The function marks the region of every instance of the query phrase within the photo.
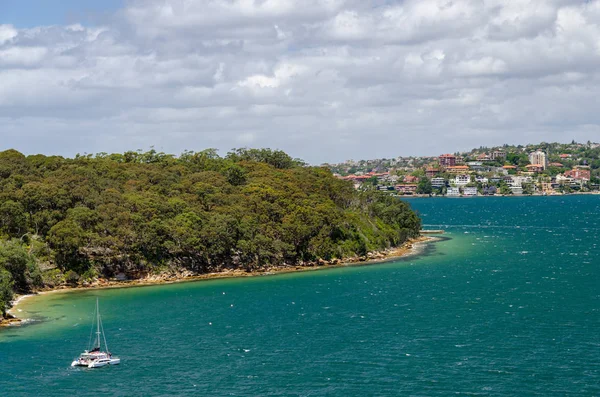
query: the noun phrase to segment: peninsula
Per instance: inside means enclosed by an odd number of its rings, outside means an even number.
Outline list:
[[[57,156],[26,156],[14,150],[0,152],[0,313],[5,317],[15,293],[22,294],[57,288],[85,286],[105,286],[116,281],[155,280],[171,281],[209,275],[231,276],[293,270],[394,256],[398,248],[419,237],[421,221],[407,204],[386,194],[355,191],[351,183],[334,177],[327,168],[309,166],[281,151],[266,149],[237,149],[220,158],[214,150],[186,152],[178,156],[153,151],[77,156],[71,159]]]

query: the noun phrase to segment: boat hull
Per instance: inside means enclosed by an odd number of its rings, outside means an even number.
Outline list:
[[[109,361],[99,361],[101,362],[95,361],[97,362],[91,362],[88,366],[88,368],[97,368],[102,367],[108,365],[109,365]]]

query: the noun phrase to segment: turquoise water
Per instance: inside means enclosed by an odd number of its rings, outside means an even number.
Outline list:
[[[20,315],[38,320],[24,327],[0,331],[0,396],[112,395],[117,396],[264,396],[446,396],[450,395],[515,396],[600,396],[600,196],[551,197],[447,199],[413,199],[410,204],[420,212],[428,228],[446,229],[445,240],[428,246],[422,255],[386,264],[247,279],[219,280],[163,286],[48,295],[25,300]],[[92,370],[69,368],[70,362],[87,344],[95,299],[99,297],[110,349],[123,359],[120,366]]]

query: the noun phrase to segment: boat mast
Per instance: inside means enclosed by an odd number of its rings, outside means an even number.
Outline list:
[[[97,333],[96,331],[97,336],[97,340],[98,348],[100,349],[101,346],[100,341],[101,343],[100,332],[100,319],[99,306],[98,297],[97,300],[97,304],[96,309],[97,317],[96,322],[97,320]]]

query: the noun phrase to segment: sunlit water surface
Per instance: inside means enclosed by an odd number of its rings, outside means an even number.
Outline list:
[[[34,319],[28,326],[0,331],[0,396],[63,396],[67,395],[156,396],[391,396],[503,395],[508,396],[600,396],[600,196],[558,197],[450,199],[412,199],[410,204],[421,213],[427,229],[446,229],[444,241],[428,245],[422,255],[384,264],[246,279],[230,279],[160,286],[45,295],[26,300],[18,307],[20,316]],[[99,300],[110,349],[123,360],[121,365],[92,370],[68,367],[71,361],[87,345],[96,296]]]

